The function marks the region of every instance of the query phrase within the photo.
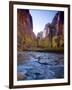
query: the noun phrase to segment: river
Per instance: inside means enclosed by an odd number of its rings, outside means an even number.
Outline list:
[[[58,78],[56,79],[63,78],[64,78],[64,54],[62,53],[56,53],[42,52],[27,51],[23,51],[25,52],[18,52],[18,56],[17,67],[17,80],[36,80],[51,79],[55,79]]]

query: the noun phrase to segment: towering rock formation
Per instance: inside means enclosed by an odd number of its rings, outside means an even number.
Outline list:
[[[52,24],[48,23],[45,25],[45,27],[43,33],[43,37],[46,38],[48,38],[48,41],[46,41],[50,44],[47,46],[51,47],[52,42],[52,38],[55,34],[54,26]]]
[[[63,47],[64,45],[64,12],[62,11],[58,11],[54,17],[51,23],[47,23],[45,26],[43,31],[41,35],[41,31],[39,34],[38,32],[38,37],[40,37],[40,42],[41,40],[41,36],[43,41],[41,42],[45,41],[47,46],[50,47]],[[48,46],[47,44],[48,42]],[[44,39],[43,40],[43,38],[44,38]]]
[[[33,40],[36,39],[36,37],[34,33],[33,32],[33,24],[32,17],[29,11],[30,10],[24,9],[26,10],[22,9],[18,9],[17,12],[17,42],[18,46],[17,44],[18,50],[22,50],[27,49],[34,46],[35,44],[31,42],[35,41]]]
[[[56,29],[56,34],[58,35],[62,35],[64,31],[64,12],[62,11],[58,11],[58,14],[57,12],[52,21],[53,26],[54,25]]]
[[[43,37],[43,32],[42,31],[38,33],[37,36],[38,39],[42,39]]]
[[[55,27],[56,31],[55,29],[55,35],[56,33],[55,37],[56,35],[55,40],[52,41],[55,41],[57,43],[57,47],[63,47],[64,45],[64,12],[62,11],[58,11],[58,12],[53,19],[52,23]]]
[[[62,11],[58,11],[54,17],[52,21],[52,23],[47,23],[45,26],[43,33],[44,33],[44,37],[50,36],[52,33],[52,36],[57,35],[63,35],[64,33],[63,34],[64,30],[64,12]]]

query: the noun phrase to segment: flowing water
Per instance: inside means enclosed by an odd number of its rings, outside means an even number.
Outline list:
[[[22,52],[18,52],[18,56],[17,71],[17,80],[35,80],[50,79],[55,79],[58,78],[56,79],[63,78],[64,78],[64,54],[59,53],[55,53],[43,52],[37,52],[29,51],[26,51]]]

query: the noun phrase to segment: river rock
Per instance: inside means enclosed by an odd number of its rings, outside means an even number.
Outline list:
[[[22,80],[26,79],[26,74],[25,76],[24,72],[17,72],[17,80]]]
[[[40,64],[49,65],[56,65],[57,63],[57,61],[55,61],[52,59],[40,59],[39,62]]]
[[[62,65],[56,65],[58,66],[54,66],[50,67],[50,70],[54,72],[55,72],[55,77],[58,78],[64,78],[64,66]]]

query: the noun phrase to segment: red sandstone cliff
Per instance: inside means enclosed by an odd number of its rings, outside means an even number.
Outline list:
[[[36,45],[34,44],[36,43],[33,43],[36,38],[35,34],[33,32],[33,24],[32,17],[29,11],[29,10],[24,9],[26,10],[22,9],[18,9],[17,12],[17,45],[18,43],[17,47],[18,45],[18,50],[22,50],[30,48]]]

